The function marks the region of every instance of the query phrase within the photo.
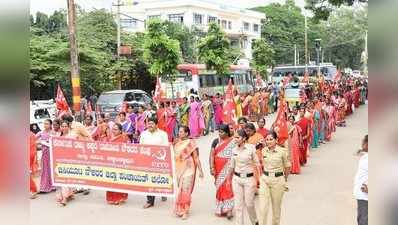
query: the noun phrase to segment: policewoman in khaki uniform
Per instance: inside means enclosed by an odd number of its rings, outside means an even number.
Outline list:
[[[286,149],[277,145],[277,135],[273,130],[266,136],[265,141],[266,147],[262,151],[263,161],[262,159],[263,173],[260,179],[259,197],[260,217],[259,216],[260,225],[267,225],[267,217],[270,205],[272,209],[272,225],[280,225],[281,207],[282,199],[285,191],[287,190],[286,182],[289,174],[291,165],[287,153]]]
[[[233,169],[233,177],[232,184],[234,195],[236,222],[237,225],[244,225],[244,208],[246,207],[250,220],[252,225],[258,225],[258,220],[256,214],[254,203],[255,194],[257,187],[257,182],[254,176],[255,173],[259,174],[261,165],[259,161],[258,157],[256,153],[255,146],[247,143],[248,137],[247,133],[243,129],[239,129],[236,133],[234,137],[234,141],[236,142],[236,146],[233,150],[233,156],[231,162],[232,164],[231,169]]]

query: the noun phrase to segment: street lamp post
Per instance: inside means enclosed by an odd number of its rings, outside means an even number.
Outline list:
[[[315,39],[315,44],[317,55],[317,63],[316,61],[318,68],[318,76],[320,76],[320,57],[321,45],[320,41],[321,43],[321,39]]]
[[[121,38],[121,25],[120,14],[121,16],[120,10],[120,6],[126,6],[120,1],[122,0],[117,0],[117,3],[112,5],[117,7],[116,21],[117,23],[117,60],[121,59],[120,58],[120,54]],[[122,81],[121,77],[122,75],[120,72],[118,79],[118,88],[121,89],[122,89]],[[131,3],[133,4],[131,5],[136,5],[139,3],[135,1]],[[126,15],[124,14],[123,14],[124,16]]]

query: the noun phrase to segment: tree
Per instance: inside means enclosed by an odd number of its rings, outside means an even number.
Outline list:
[[[144,59],[149,66],[149,71],[152,76],[160,76],[172,82],[175,80],[175,76],[177,72],[177,66],[181,61],[181,53],[180,46],[178,41],[170,38],[165,31],[165,24],[158,19],[154,19],[149,21],[143,47],[144,49],[143,55]]]
[[[216,71],[217,75],[226,75],[229,71],[229,66],[231,62],[230,57],[231,48],[229,40],[226,36],[224,32],[220,29],[219,25],[215,23],[210,23],[209,25],[208,32],[206,36],[200,39],[198,46],[200,60],[204,62],[208,69]]]
[[[364,44],[365,34],[368,29],[367,9],[366,7],[355,9],[353,8],[343,7],[332,13],[327,21],[321,21],[319,26],[323,26],[327,35],[324,36],[322,46],[323,46],[325,58],[341,68],[349,67],[353,69],[361,69],[361,55],[364,48]]]
[[[259,72],[263,78],[267,80],[267,68],[268,68],[274,65],[273,57],[274,53],[274,51],[271,47],[266,41],[266,40],[262,38],[254,41],[252,46],[253,54],[252,52],[253,57],[252,61],[253,65],[257,72]]]
[[[337,7],[346,6],[353,6],[355,2],[356,3],[361,4],[367,4],[369,0],[306,0],[306,4],[305,8],[312,11],[314,14],[314,18],[317,20],[327,20],[331,14],[333,10]]]
[[[275,52],[274,57],[275,64],[294,64],[294,45],[296,44],[298,50],[304,52],[304,22],[305,20],[300,8],[294,4],[294,1],[288,1],[283,5],[277,3],[273,3],[266,6],[254,8],[254,10],[265,13],[266,19],[262,23],[262,36],[273,48]]]
[[[177,23],[169,21],[164,21],[163,23],[165,27],[165,31],[166,35],[170,37],[172,39],[178,40],[180,44],[181,51],[183,60],[186,63],[197,63],[197,51],[195,50],[197,39],[197,37],[194,30],[191,30],[187,27],[179,23]]]

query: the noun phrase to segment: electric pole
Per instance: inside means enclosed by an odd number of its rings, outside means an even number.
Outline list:
[[[294,48],[294,66],[297,66],[297,46],[295,43]]]
[[[75,17],[76,17],[74,0],[67,0],[68,14],[68,25],[69,37],[70,47],[71,69],[71,73],[72,91],[73,109],[75,112],[76,118],[80,119],[80,99],[81,95],[80,84],[79,65],[78,56],[78,47],[76,37],[76,22]]]
[[[117,27],[117,61],[119,61],[120,57],[120,48],[121,42],[120,38],[121,34],[120,17],[120,6],[122,5],[120,0],[118,0],[116,5],[114,6],[117,6],[117,13],[116,17]],[[122,88],[122,81],[121,76],[122,76],[120,72],[117,73],[119,73],[118,80],[118,89],[121,90]]]

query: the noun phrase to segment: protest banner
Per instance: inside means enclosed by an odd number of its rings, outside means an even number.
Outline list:
[[[53,137],[51,140],[51,156],[52,178],[54,186],[62,186],[93,189],[147,195],[173,197],[175,193],[174,170],[174,156],[171,146],[143,145],[138,144],[118,143],[76,140],[59,137]]]

